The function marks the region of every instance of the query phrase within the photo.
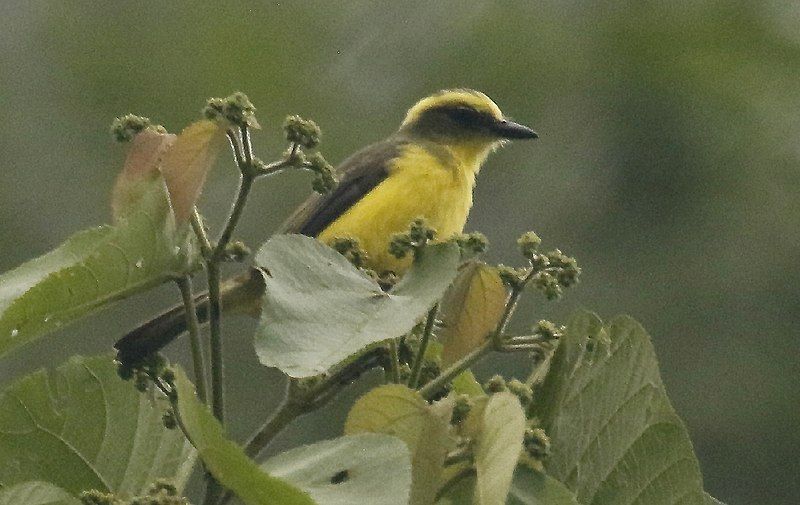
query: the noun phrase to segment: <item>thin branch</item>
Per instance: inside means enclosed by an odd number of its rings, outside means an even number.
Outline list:
[[[175,279],[181,293],[185,310],[186,323],[190,339],[190,345],[197,392],[198,396],[204,404],[207,400],[207,383],[205,374],[206,369],[202,343],[200,333],[200,327],[194,297],[192,291],[192,286],[191,279],[188,275]]]
[[[388,370],[389,379],[394,383],[400,383],[400,366],[398,344],[396,339],[392,339],[388,342],[389,356],[390,354],[389,372]]]
[[[209,258],[212,252],[213,248],[208,238],[203,221],[202,217],[199,213],[198,209],[195,206],[190,217],[190,222],[193,230],[199,241],[203,258]]]
[[[414,363],[409,380],[408,385],[411,389],[415,389],[418,385],[426,351],[435,326],[435,322],[438,311],[438,303],[432,307],[428,313],[420,343],[420,346],[416,357]]]

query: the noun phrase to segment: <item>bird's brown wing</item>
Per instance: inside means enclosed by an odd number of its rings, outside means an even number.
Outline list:
[[[388,176],[390,162],[399,155],[404,141],[399,139],[391,138],[362,149],[348,158],[335,171],[340,181],[334,190],[324,195],[313,195],[302,204],[283,224],[279,229],[279,233],[294,233],[315,237]]]

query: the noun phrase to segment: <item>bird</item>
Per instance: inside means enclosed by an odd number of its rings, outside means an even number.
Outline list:
[[[450,89],[437,92],[418,101],[408,110],[398,130],[385,139],[361,149],[343,161],[334,171],[340,183],[327,194],[310,196],[279,228],[278,233],[301,234],[330,245],[336,239],[353,239],[366,254],[365,267],[379,273],[388,272],[401,276],[409,267],[410,257],[398,258],[389,253],[389,243],[395,234],[406,232],[413,221],[422,218],[436,233],[435,241],[444,241],[462,233],[472,206],[476,177],[489,154],[508,141],[539,138],[531,128],[508,119],[494,101],[482,92],[470,89]],[[186,330],[185,317],[182,304],[149,321],[127,334],[115,344],[120,358],[134,361],[159,349]],[[263,275],[252,271],[224,282],[221,289],[223,306],[254,314],[258,314]],[[207,296],[201,295],[197,297],[198,317],[202,322],[208,318]]]

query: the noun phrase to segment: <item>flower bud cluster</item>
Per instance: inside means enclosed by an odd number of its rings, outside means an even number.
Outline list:
[[[389,253],[399,259],[403,258],[410,252],[415,254],[427,245],[427,243],[435,238],[436,232],[433,228],[429,227],[424,219],[419,218],[412,222],[407,233],[399,234],[394,235],[389,245]]]
[[[241,92],[237,92],[225,98],[212,98],[208,100],[203,112],[205,117],[214,120],[223,119],[237,126],[242,127],[261,128],[255,116],[256,109],[247,96]]]

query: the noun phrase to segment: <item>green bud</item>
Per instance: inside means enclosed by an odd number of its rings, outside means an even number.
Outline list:
[[[203,115],[208,119],[216,120],[223,119],[239,127],[244,127],[261,128],[255,116],[256,109],[245,94],[241,92],[237,92],[225,98],[212,98],[208,100],[203,110]]]
[[[174,411],[171,409],[165,411],[162,417],[162,421],[165,428],[171,430],[177,428],[177,420]]]
[[[529,258],[532,268],[537,271],[541,271],[550,266],[550,262],[547,256],[542,254],[535,253]]]
[[[377,275],[377,279],[376,279],[378,283],[384,291],[387,291],[396,284],[399,279],[396,273],[389,271],[384,271]]]
[[[228,243],[225,248],[225,257],[231,261],[237,262],[241,262],[253,253],[251,250],[243,241],[236,240]]]
[[[508,390],[507,389],[505,379],[499,375],[494,375],[484,384],[484,388],[487,392],[492,393],[496,393]]]
[[[314,121],[304,119],[297,115],[291,115],[286,117],[283,127],[285,132],[285,136],[287,141],[294,144],[298,144],[303,147],[309,149],[316,147],[320,143],[321,132],[319,127]]]
[[[517,243],[520,251],[523,256],[529,259],[533,257],[537,249],[541,243],[540,237],[532,231],[530,231],[523,234],[518,238]]]
[[[394,234],[389,244],[388,252],[392,255],[399,259],[403,259],[414,246],[408,234]]]
[[[473,402],[469,396],[465,394],[461,394],[456,397],[455,400],[450,423],[454,425],[460,424],[462,422],[466,419],[473,406]]]
[[[411,223],[408,234],[410,239],[418,247],[425,245],[429,240],[433,240],[436,234],[435,230],[429,227],[424,219],[418,218]]]
[[[543,460],[549,455],[551,445],[549,437],[546,434],[540,427],[526,430],[523,440],[523,446],[527,453],[533,458],[537,460]]]
[[[534,328],[534,334],[540,336],[543,340],[548,341],[559,339],[563,335],[564,327],[558,327],[550,321],[540,319]]]
[[[548,300],[553,300],[559,298],[562,293],[562,289],[558,282],[557,278],[549,273],[545,272],[538,272],[533,278],[531,282],[533,286],[542,291]]]
[[[325,159],[321,154],[317,152],[309,156],[304,165],[306,168],[315,173],[315,177],[312,182],[312,186],[315,191],[321,194],[325,194],[335,188],[337,181],[334,175],[334,169]]]
[[[475,256],[484,253],[488,248],[489,243],[487,237],[483,234],[479,232],[473,232],[466,234],[462,234],[456,238],[456,242],[461,250],[462,256],[469,257]]]
[[[331,242],[330,246],[344,257],[357,268],[363,267],[367,260],[367,253],[361,248],[358,239],[346,237],[345,238],[337,237]]]
[[[137,134],[151,126],[151,122],[149,118],[138,116],[132,114],[128,114],[114,119],[111,126],[110,131],[117,142],[130,142]]]
[[[533,391],[529,386],[516,379],[506,382],[507,389],[518,398],[523,408],[527,408],[533,400]]]
[[[522,278],[521,273],[518,269],[501,264],[497,266],[499,276],[503,283],[507,286],[512,289],[516,289],[522,286]]]

